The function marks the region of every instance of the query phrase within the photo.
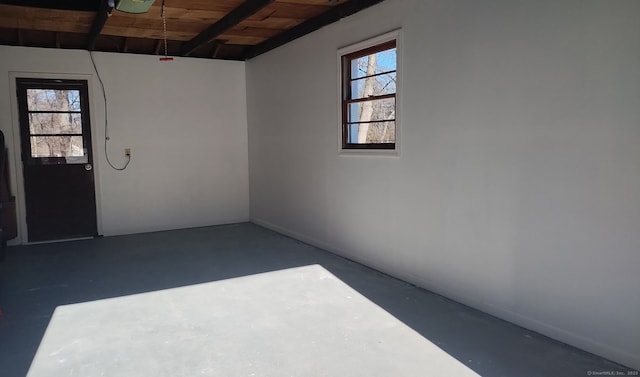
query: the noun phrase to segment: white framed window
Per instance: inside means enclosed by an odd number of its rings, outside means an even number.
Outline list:
[[[391,32],[338,50],[340,82],[340,151],[345,152],[381,152],[397,154],[399,147],[400,124],[399,115],[400,66],[399,62],[400,30]]]

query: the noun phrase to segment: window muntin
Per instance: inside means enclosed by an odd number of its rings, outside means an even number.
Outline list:
[[[397,60],[397,52],[396,39],[346,54],[341,56],[342,78],[342,149],[396,149],[396,124]]]

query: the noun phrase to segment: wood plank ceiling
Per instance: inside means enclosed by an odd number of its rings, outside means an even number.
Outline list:
[[[172,56],[185,56],[220,59],[247,60],[384,0],[165,0],[168,54]],[[149,11],[141,14],[124,13],[111,8],[114,3],[109,0],[0,0],[0,45],[9,45],[93,50],[103,51],[160,55],[164,53],[163,32],[163,23],[161,15],[162,0],[155,0]]]

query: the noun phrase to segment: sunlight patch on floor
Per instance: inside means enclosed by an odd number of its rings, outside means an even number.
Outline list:
[[[208,283],[57,307],[29,371],[28,377],[61,376],[151,376],[162,377],[191,376],[312,376],[478,376],[474,372],[320,266],[312,265]]]

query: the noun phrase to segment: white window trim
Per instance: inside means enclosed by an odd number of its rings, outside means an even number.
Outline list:
[[[347,156],[349,155],[360,156],[391,156],[400,157],[402,126],[401,128],[402,86],[403,69],[402,62],[402,29],[397,29],[390,32],[350,45],[337,49],[337,94],[338,104],[337,108],[338,120],[338,154]],[[342,142],[342,97],[343,93],[342,68],[342,56],[390,41],[396,39],[396,54],[397,58],[396,73],[396,132],[395,149],[344,149]]]

